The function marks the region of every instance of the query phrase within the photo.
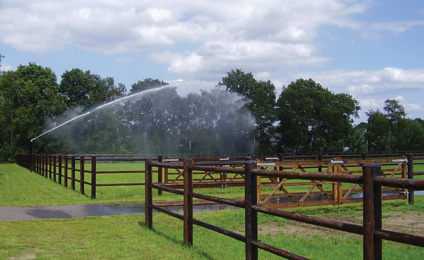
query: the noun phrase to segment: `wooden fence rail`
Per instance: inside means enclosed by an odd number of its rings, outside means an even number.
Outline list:
[[[287,251],[264,243],[258,240],[258,213],[262,213],[346,232],[358,234],[363,236],[363,259],[382,259],[382,240],[386,240],[424,247],[424,236],[411,235],[382,229],[382,216],[381,212],[382,200],[382,186],[406,189],[424,190],[424,180],[414,180],[402,178],[391,179],[382,176],[381,165],[376,163],[367,163],[362,165],[362,175],[338,174],[328,174],[321,172],[298,172],[258,169],[255,161],[247,161],[243,169],[207,166],[195,166],[192,160],[186,160],[184,164],[154,163],[150,158],[146,161],[145,216],[145,225],[149,228],[153,228],[153,221],[152,214],[154,209],[184,221],[183,245],[193,246],[193,225],[197,225],[220,233],[245,243],[245,259],[258,259],[258,248],[289,259],[304,259],[306,258]],[[320,181],[342,182],[363,185],[363,224],[359,225],[307,216],[267,207],[257,203],[257,184],[258,176],[265,177]],[[204,171],[223,172],[237,174],[242,173],[245,177],[245,197],[244,201],[231,200],[197,193],[194,192],[193,174],[195,170]],[[193,216],[193,198],[213,201],[245,209],[245,222],[244,235],[197,220]],[[153,188],[177,194],[183,195],[184,209],[183,215],[171,211],[153,203]],[[163,183],[153,183],[154,167],[178,169],[183,171],[184,190],[180,190]]]

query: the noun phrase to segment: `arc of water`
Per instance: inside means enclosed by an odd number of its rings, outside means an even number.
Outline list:
[[[150,89],[137,93],[127,96],[125,96],[121,98],[99,106],[87,112],[77,116],[53,128],[44,132],[41,134],[35,137],[30,140],[31,143],[36,140],[42,136],[59,128],[73,121],[86,116],[95,111],[114,104],[120,102],[125,101],[132,98],[153,92],[156,92],[166,88],[173,87],[171,86],[167,85],[161,87]]]

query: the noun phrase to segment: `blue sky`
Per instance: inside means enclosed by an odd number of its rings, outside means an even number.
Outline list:
[[[158,78],[179,86],[179,90],[187,92],[215,86],[231,69],[239,68],[253,73],[257,80],[271,80],[276,87],[278,95],[283,87],[298,78],[311,78],[336,93],[348,93],[360,102],[362,116],[357,122],[366,120],[365,112],[383,108],[385,99],[397,99],[405,108],[409,118],[423,118],[424,104],[424,55],[422,49],[424,37],[424,2],[420,0],[321,0],[317,1],[309,0],[238,0],[190,1],[184,0],[166,1],[162,0],[148,1],[129,0],[125,1],[95,0],[88,1],[22,0],[0,0],[0,53],[5,56],[2,62],[2,70],[12,70],[32,62],[52,69],[60,80],[62,73],[73,68],[88,70],[103,77],[112,77],[130,89],[133,83],[146,78]]]

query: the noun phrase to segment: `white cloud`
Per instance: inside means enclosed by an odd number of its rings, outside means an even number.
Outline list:
[[[424,21],[392,21],[388,22],[383,22],[373,23],[370,27],[374,30],[379,30],[390,31],[396,33],[402,33],[413,28],[413,27],[420,26],[424,26]]]
[[[342,27],[358,28],[358,24],[350,16],[366,11],[367,1],[357,1],[325,0],[317,1],[301,0],[282,3],[277,0],[264,1],[260,0],[224,1],[195,1],[181,0],[169,2],[164,0],[150,1],[108,1],[102,0],[84,1],[80,0],[74,1],[37,0],[29,1],[3,0],[0,10],[0,42],[9,45],[18,50],[42,54],[74,46],[90,51],[108,54],[139,52],[148,52],[150,57],[156,57],[155,61],[164,53],[171,53],[171,59],[158,59],[169,66],[167,71],[178,74],[193,74],[206,75],[208,71],[222,71],[236,67],[247,67],[256,71],[265,71],[272,74],[276,66],[290,68],[302,66],[324,66],[330,59],[320,54],[313,41],[318,36],[320,27],[327,25]],[[175,46],[193,42],[197,47],[188,51],[175,50]]]

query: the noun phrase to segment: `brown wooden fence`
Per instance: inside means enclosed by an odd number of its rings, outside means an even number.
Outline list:
[[[98,182],[98,178],[105,174],[145,173],[144,169],[133,171],[128,170],[112,171],[101,171],[97,169],[97,162],[143,162],[146,158],[126,158],[113,156],[91,155],[86,156],[66,155],[18,155],[17,160],[18,164],[54,181],[65,186],[86,194],[85,185],[89,185],[91,198],[96,198],[97,187],[139,185],[144,185],[144,182],[128,183],[117,182],[113,183]],[[330,158],[322,155],[302,157],[287,157],[279,156],[256,158],[258,169],[289,170],[293,172],[304,172],[308,171],[355,174],[359,174],[362,163],[371,162],[377,162],[382,165],[383,173],[391,177],[400,177],[412,179],[414,175],[420,175],[424,173],[414,171],[414,165],[424,164],[424,157],[410,154],[405,155],[397,154],[363,154],[359,155],[346,155],[348,158]],[[361,197],[352,197],[362,191],[362,186],[355,184],[343,184],[335,182],[318,182],[308,181],[295,182],[285,179],[258,177],[258,202],[275,207],[293,207],[331,204],[335,205],[363,200]],[[193,171],[195,187],[218,187],[223,188],[244,186],[244,175],[239,173],[216,172],[212,171]],[[204,165],[228,168],[244,168],[245,158],[237,158],[221,157],[219,158],[196,158],[192,160],[194,165]],[[181,169],[175,168],[171,171],[165,168],[158,167],[158,183],[168,183],[183,188],[183,173]],[[389,189],[385,188],[384,199],[402,199],[409,198],[409,202],[413,204],[414,195],[412,190]],[[172,164],[180,164],[184,163],[184,158],[170,158],[159,156],[157,161]],[[300,192],[299,187],[305,187]],[[163,190],[158,190],[160,196]]]
[[[31,156],[20,155],[17,160],[19,165],[23,166],[40,175],[66,187],[68,187],[85,195],[88,195],[95,200],[98,187],[127,186],[137,186],[144,185],[144,182],[134,182],[130,183],[126,182],[120,182],[117,178],[117,182],[111,183],[99,183],[98,180],[103,175],[108,174],[144,174],[139,177],[141,181],[145,172],[144,165],[145,158],[99,158],[95,156],[55,155],[35,155]],[[100,162],[139,162],[141,165],[139,170],[98,170],[96,165]],[[86,185],[88,185],[90,189],[89,193],[87,194]],[[160,157],[156,160],[161,161],[161,157]]]
[[[390,178],[382,175],[381,165],[376,163],[366,163],[362,165],[362,174],[358,175],[342,173],[338,174],[330,174],[323,172],[300,172],[258,169],[255,161],[247,161],[244,168],[237,168],[194,165],[193,160],[186,160],[183,164],[167,163],[156,163],[149,159],[146,163],[145,214],[145,225],[149,228],[153,228],[153,210],[165,213],[183,221],[184,225],[183,244],[189,246],[193,246],[193,225],[197,225],[220,233],[245,243],[245,259],[258,259],[258,248],[289,259],[306,259],[303,257],[295,254],[262,242],[258,240],[258,212],[323,227],[361,235],[363,236],[363,259],[382,259],[382,240],[386,240],[424,247],[424,236],[411,235],[382,229],[382,186],[404,189],[424,190],[424,180],[414,180],[402,178]],[[282,178],[321,182],[335,182],[357,184],[362,186],[363,198],[363,224],[359,225],[297,214],[268,207],[258,203],[258,177],[269,178]],[[230,174],[243,174],[245,178],[245,201],[226,199],[194,192],[195,185],[193,171],[224,172]],[[193,218],[193,202],[194,198],[225,204],[245,209],[245,223],[244,234],[240,234]],[[184,210],[183,215],[173,212],[153,202],[153,189],[156,189],[177,194],[183,195]],[[183,190],[175,188],[176,184],[158,183],[153,183],[154,168],[180,169],[183,176]]]

